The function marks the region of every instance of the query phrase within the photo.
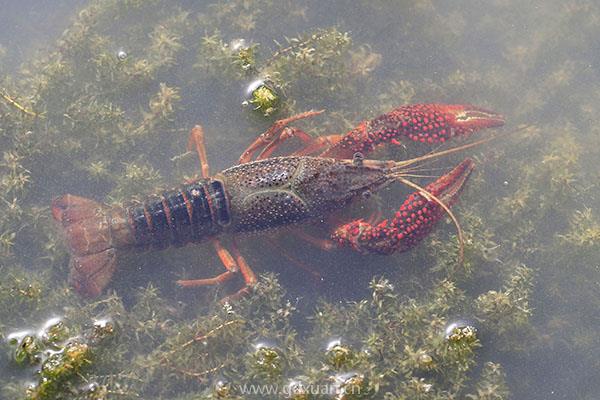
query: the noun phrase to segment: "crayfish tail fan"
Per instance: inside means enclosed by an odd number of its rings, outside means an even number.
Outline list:
[[[116,253],[115,249],[108,249],[99,253],[82,256],[72,256],[70,263],[70,268],[69,283],[80,295],[88,297],[94,297],[98,296],[110,281],[113,274],[116,268]]]
[[[116,253],[111,231],[111,220],[109,208],[95,201],[81,197],[68,194],[55,199],[52,203],[52,213],[55,220],[61,223],[64,235],[71,254],[70,269],[70,283],[78,293],[84,296],[91,297],[99,295],[109,282],[116,268]]]

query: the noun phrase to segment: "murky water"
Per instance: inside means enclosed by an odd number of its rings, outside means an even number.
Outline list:
[[[252,398],[593,399],[598,397],[600,276],[600,155],[598,61],[600,6],[592,1],[545,2],[337,1],[326,2],[249,0],[226,2],[104,1],[10,2],[0,14],[0,204],[0,339],[0,398],[134,398],[157,399]],[[247,146],[276,120],[309,110],[326,110],[323,114],[292,123],[313,136],[340,133],[406,103],[475,104],[505,116],[506,125],[432,146],[407,140],[379,148],[368,157],[401,160],[496,135],[494,141],[419,165],[409,179],[426,186],[469,156],[477,165],[454,211],[465,235],[464,263],[458,263],[457,231],[449,218],[443,218],[429,237],[411,251],[387,256],[359,254],[347,248],[324,251],[286,230],[238,238],[240,250],[259,278],[253,293],[224,305],[218,301],[243,286],[241,276],[219,287],[180,288],[176,280],[212,277],[225,271],[210,244],[119,254],[116,272],[99,297],[82,298],[68,285],[69,257],[49,206],[53,198],[68,192],[110,204],[121,204],[177,185],[200,173],[196,154],[186,148],[191,127],[202,123],[211,173],[233,166]],[[412,189],[395,184],[353,203],[343,213],[303,228],[314,237],[328,238],[335,226],[358,218],[390,219]],[[288,154],[301,146],[294,138],[275,154]],[[231,236],[223,241],[231,249]]]

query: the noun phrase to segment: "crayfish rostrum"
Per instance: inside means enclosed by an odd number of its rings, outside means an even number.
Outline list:
[[[359,219],[335,228],[330,239],[317,239],[301,234],[305,238],[325,249],[346,246],[363,253],[377,253],[386,254],[411,248],[424,238],[445,212],[452,216],[450,210],[474,167],[474,162],[467,158],[451,171],[423,188],[407,180],[407,167],[419,161],[457,150],[452,149],[404,161],[383,161],[364,159],[365,155],[380,145],[387,143],[399,144],[404,139],[428,143],[439,143],[456,136],[466,135],[480,129],[503,126],[505,120],[499,114],[469,105],[419,104],[400,107],[371,120],[362,122],[349,133],[315,138],[289,123],[316,115],[322,111],[309,111],[277,122],[253,142],[241,156],[237,165],[211,176],[206,159],[203,129],[198,125],[191,130],[189,148],[197,150],[201,162],[202,178],[188,182],[175,189],[152,196],[141,202],[109,207],[92,200],[68,194],[55,199],[52,204],[53,217],[62,224],[71,255],[70,282],[80,294],[96,297],[107,286],[117,265],[117,252],[135,249],[156,249],[208,241],[215,247],[227,271],[214,278],[178,281],[179,285],[187,287],[222,283],[241,271],[246,284],[237,294],[242,294],[256,283],[255,276],[238,249],[234,240],[229,250],[220,243],[220,236],[264,232],[322,219],[356,199],[396,181],[401,181],[416,189],[404,202],[392,218],[379,222]],[[281,143],[292,137],[300,139],[304,146],[292,155],[282,157],[271,157]],[[464,149],[475,144],[467,144],[459,148]]]

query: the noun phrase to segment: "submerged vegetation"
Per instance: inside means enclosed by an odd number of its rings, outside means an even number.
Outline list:
[[[158,0],[97,0],[82,9],[48,54],[26,62],[16,74],[5,73],[6,51],[0,45],[0,268],[0,335],[3,357],[0,361],[0,397],[10,399],[216,399],[267,398],[320,399],[470,399],[545,398],[553,390],[571,398],[592,398],[600,387],[591,379],[600,361],[597,312],[600,305],[599,127],[595,122],[599,104],[598,71],[586,47],[600,32],[600,7],[590,0],[530,5],[493,1],[484,6],[448,9],[440,2],[357,1],[349,13],[339,1],[340,18],[324,26],[321,5],[306,2],[261,0],[217,1],[211,6],[194,8]],[[184,151],[190,126],[204,124],[213,171],[232,165],[243,148],[277,118],[310,109],[328,109],[324,116],[301,123],[312,134],[343,132],[355,123],[409,102],[470,102],[505,113],[512,125],[527,124],[524,129],[496,140],[477,153],[479,172],[470,183],[457,210],[466,236],[465,263],[459,266],[455,235],[440,228],[428,242],[408,255],[361,258],[361,269],[350,268],[356,257],[345,252],[331,268],[356,277],[342,293],[327,294],[307,312],[272,273],[262,274],[255,292],[238,302],[220,305],[223,292],[213,288],[185,293],[170,283],[181,277],[212,276],[220,270],[215,256],[205,247],[174,250],[123,260],[110,292],[95,300],[80,300],[67,285],[67,253],[52,223],[48,205],[53,197],[65,191],[110,202],[120,202],[197,174],[197,160]],[[557,385],[544,388],[534,369],[561,360],[576,361],[580,368],[543,370]],[[381,150],[383,157],[398,158],[424,151],[422,146],[408,145]],[[385,214],[393,211],[398,196],[384,193],[374,201]],[[274,385],[283,392],[269,395],[246,392],[253,385]],[[492,50],[483,58],[468,37],[481,36]],[[267,261],[248,241],[247,250],[259,272]],[[298,247],[286,242],[282,245],[293,253]],[[522,30],[505,21],[519,20]]]

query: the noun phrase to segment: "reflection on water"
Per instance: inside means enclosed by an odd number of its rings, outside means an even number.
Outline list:
[[[0,398],[283,398],[384,398],[500,398],[593,398],[597,391],[600,258],[598,95],[598,5],[592,0],[519,3],[514,1],[460,2],[313,1],[261,0],[218,2],[61,1],[52,3],[29,0],[4,5],[0,18],[0,204],[0,334],[4,356],[0,361]],[[122,255],[108,291],[97,299],[81,299],[68,287],[68,255],[48,206],[55,196],[71,193],[116,205],[174,186],[198,173],[198,160],[186,149],[190,127],[202,123],[211,173],[235,165],[241,152],[275,121],[303,111],[323,109],[327,112],[292,124],[312,136],[344,133],[359,123],[408,103],[471,103],[505,115],[506,127],[476,133],[477,138],[499,135],[496,140],[434,162],[422,162],[409,171],[410,179],[424,186],[467,157],[475,158],[476,169],[454,210],[465,233],[465,261],[459,264],[456,231],[447,218],[424,243],[408,253],[380,256],[358,254],[347,248],[325,251],[316,246],[340,224],[355,219],[391,220],[410,189],[395,185],[360,199],[343,213],[305,227],[306,241],[286,231],[238,239],[240,250],[260,279],[256,290],[244,299],[218,302],[244,284],[238,276],[219,287],[179,288],[174,281],[211,277],[225,272],[210,244]],[[401,160],[441,149],[407,140],[377,149],[367,157]],[[278,146],[276,155],[299,149],[302,133]],[[271,393],[255,392],[258,387],[279,388]],[[441,150],[461,144],[456,137]],[[328,389],[310,397],[312,388]],[[250,393],[241,385],[257,385]]]

